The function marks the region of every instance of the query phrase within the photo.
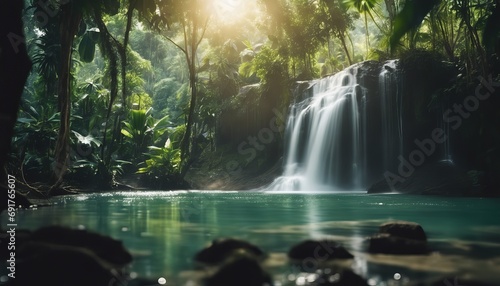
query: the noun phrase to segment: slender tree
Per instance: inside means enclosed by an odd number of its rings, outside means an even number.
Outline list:
[[[51,189],[51,192],[58,189],[62,182],[63,177],[68,167],[69,162],[70,128],[71,91],[71,78],[73,43],[83,16],[83,11],[76,2],[71,1],[62,5],[60,9],[60,24],[59,28],[60,38],[60,70],[58,74],[59,78],[58,83],[58,95],[59,109],[61,118],[60,123],[58,139],[56,143],[55,154],[55,160],[54,173],[56,182]]]
[[[353,8],[363,15],[364,19],[366,43],[366,52],[368,53],[370,49],[370,36],[368,26],[368,16],[371,18],[374,23],[378,26],[373,16],[373,12],[379,0],[346,0],[345,3],[352,8]],[[381,31],[380,27],[379,28]]]
[[[153,18],[152,24],[161,30],[166,39],[177,47],[184,55],[189,72],[190,94],[191,94],[188,112],[186,122],[186,129],[183,137],[181,141],[181,156],[184,164],[183,173],[185,173],[189,165],[189,158],[192,147],[196,142],[196,136],[193,135],[195,126],[196,107],[198,94],[197,83],[197,53],[201,42],[204,38],[210,17],[210,9],[209,5],[210,1],[196,0],[180,1],[162,0],[158,0],[158,5],[161,16],[158,18]],[[171,37],[165,35],[168,30],[174,25],[178,27],[182,34],[182,40],[178,42]]]
[[[348,60],[349,65],[353,65],[353,61],[347,46],[346,38],[348,37],[348,30],[351,26],[351,20],[346,11],[341,8],[334,0],[323,0],[320,7],[323,8],[326,18],[324,21],[324,26],[328,29],[331,34],[340,41],[345,54]]]
[[[90,2],[82,0],[74,0],[72,1],[56,1],[55,6],[59,7],[58,13],[59,21],[60,47],[60,66],[58,74],[58,98],[60,115],[61,119],[60,123],[59,132],[54,155],[55,160],[54,173],[55,182],[48,193],[53,193],[58,190],[63,181],[63,177],[69,167],[70,145],[70,128],[71,106],[71,86],[72,56],[75,38],[78,33],[80,26],[85,15],[94,15],[96,19],[101,19],[104,14],[117,14],[119,6],[119,0],[108,0],[101,2]]]

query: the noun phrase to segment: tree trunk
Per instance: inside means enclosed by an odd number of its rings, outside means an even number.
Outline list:
[[[81,11],[79,11],[70,3],[62,6],[60,14],[61,19],[60,28],[61,60],[61,65],[59,73],[58,90],[58,97],[60,116],[60,125],[55,152],[55,160],[54,173],[55,183],[49,192],[52,192],[60,187],[65,173],[69,165],[70,146],[70,122],[71,100],[71,74],[73,42],[79,26],[82,16]]]
[[[126,108],[127,84],[126,81],[127,55],[127,50],[132,24],[133,13],[137,2],[136,0],[130,0],[128,9],[127,14],[127,20],[125,34],[124,33],[123,49],[120,50],[121,63],[122,91],[122,100],[123,108]]]
[[[342,44],[342,46],[347,57],[349,65],[352,65],[353,63],[348,49],[345,41],[344,35],[339,35],[339,37],[338,37],[340,40]]]
[[[181,150],[182,159],[183,161],[188,158],[190,153],[190,149],[192,146],[191,142],[192,132],[194,121],[195,111],[197,99],[196,73],[196,67],[195,56],[192,54],[188,61],[190,77],[189,77],[191,92],[191,96],[187,121],[185,134],[182,139]],[[185,170],[189,164],[185,164]]]
[[[397,12],[396,5],[394,1],[395,0],[385,0],[386,8],[389,16],[390,24],[390,30],[392,31],[393,26],[393,22]]]
[[[366,53],[367,57],[369,55],[370,47],[369,33],[368,26],[367,16],[366,13],[368,12],[364,12],[364,21],[366,36]]]
[[[31,69],[32,64],[27,52],[24,35],[22,17],[23,5],[23,1],[4,1],[0,13],[0,89],[2,92],[0,108],[0,191],[1,195],[0,212],[7,208],[8,181],[9,177],[4,171],[4,166],[7,160],[7,155],[10,149],[14,126],[17,120],[17,115],[20,101],[24,86]],[[16,204],[20,204],[20,201],[23,196],[16,192]]]
[[[15,123],[17,119],[17,114],[21,97],[26,80],[30,72],[32,65],[27,53],[23,29],[22,15],[23,5],[23,1],[4,1],[0,13],[0,67],[1,71],[0,84],[0,89],[2,92],[2,102],[0,105],[0,166],[2,169],[6,161],[7,154],[10,148],[11,140]],[[3,179],[0,183],[4,184]]]
[[[190,80],[191,96],[188,116],[187,121],[186,130],[181,143],[181,158],[184,163],[181,171],[181,175],[184,176],[190,164],[189,162],[193,144],[192,137],[192,132],[195,119],[195,114],[197,97],[196,74],[196,56],[198,45],[198,23],[196,13],[192,15],[192,29],[189,37],[187,35],[185,26],[184,31],[184,39],[187,44],[189,39],[189,48],[186,44],[185,53],[189,71]]]
[[[108,103],[107,101],[107,106],[103,136],[103,143],[101,147],[101,159],[105,162],[106,166],[110,161],[114,139],[114,134],[112,137],[109,146],[107,136],[112,109],[114,103],[118,95],[118,61],[117,50],[121,50],[117,42],[113,39],[106,26],[102,18],[102,11],[96,9],[93,16],[101,34],[100,47],[104,57],[108,59],[110,74],[110,95]]]

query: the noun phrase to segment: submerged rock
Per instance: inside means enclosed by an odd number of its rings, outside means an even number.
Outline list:
[[[370,238],[369,252],[373,253],[394,254],[410,255],[413,254],[427,254],[428,252],[427,244],[425,242],[409,239],[392,236],[388,234],[379,234]]]
[[[383,223],[379,228],[379,233],[373,236],[369,240],[369,252],[374,253],[411,255],[409,254],[427,254],[429,251],[427,244],[427,237],[422,227],[417,223],[402,221]]]
[[[206,280],[206,286],[236,286],[234,285],[243,286],[269,286],[273,285],[271,276],[265,272],[255,258],[247,256],[241,256],[235,259],[231,259],[224,265],[211,277]]]
[[[422,227],[418,224],[413,222],[401,221],[393,221],[395,222],[390,222],[382,224],[379,228],[379,233],[384,234],[388,234],[392,236],[409,239],[421,241],[427,241],[426,235]]]
[[[30,241],[35,242],[41,242],[59,245],[85,248],[91,251],[100,258],[110,263],[117,265],[126,265],[132,261],[132,256],[124,247],[121,241],[119,241],[107,236],[85,230],[72,229],[60,226],[49,226],[34,231],[29,238]]]
[[[257,258],[264,258],[264,252],[258,247],[250,243],[243,240],[231,238],[215,239],[211,245],[197,253],[194,259],[199,262],[210,264],[215,264],[223,262],[227,259],[233,255],[237,253],[245,253]]]
[[[314,258],[314,259],[323,261],[335,259],[350,259],[354,257],[351,253],[349,253],[346,249],[336,242],[331,240],[306,240],[292,247],[288,253],[288,256],[293,259],[297,259],[301,260],[309,258]]]

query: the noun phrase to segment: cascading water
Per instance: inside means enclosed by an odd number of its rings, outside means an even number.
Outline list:
[[[403,126],[402,113],[403,109],[402,102],[402,94],[399,90],[399,79],[396,70],[397,61],[393,60],[385,63],[379,76],[379,86],[381,115],[382,131],[382,139],[383,145],[382,149],[383,159],[382,157],[384,170],[392,170],[396,168],[394,164],[394,159],[403,154]]]
[[[307,190],[333,186],[341,188],[357,188],[362,186],[362,155],[363,147],[361,143],[359,104],[362,92],[358,87],[356,77],[356,66],[329,77],[312,82],[312,97],[294,105],[291,110],[287,125],[288,139],[284,175],[276,180],[270,188],[274,190]]]
[[[373,85],[378,88],[369,99],[367,95],[367,85],[373,84],[358,74],[363,64],[355,65],[332,76],[310,82],[310,97],[292,106],[287,124],[287,142],[285,148],[284,175],[278,178],[269,186],[269,190],[297,190],[306,191],[329,190],[360,190],[374,177],[393,167],[396,159],[403,151],[403,142],[402,101],[399,91],[396,67],[396,61],[389,61],[383,65],[377,64]],[[366,106],[370,100],[370,107]]]

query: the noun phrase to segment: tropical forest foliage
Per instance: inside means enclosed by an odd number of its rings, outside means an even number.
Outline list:
[[[112,0],[96,1],[74,0],[48,0],[43,1],[26,1],[25,18],[27,43],[34,66],[24,93],[9,168],[28,184],[43,182],[55,193],[66,183],[87,187],[111,188],[118,179],[131,175],[143,175],[147,185],[165,188],[183,185],[182,178],[204,152],[215,150],[233,142],[219,136],[228,119],[222,115],[229,110],[244,112],[253,106],[257,115],[270,116],[273,108],[280,110],[288,108],[290,101],[290,84],[295,81],[315,78],[336,72],[354,63],[366,60],[384,60],[409,55],[416,51],[427,51],[456,67],[461,76],[434,101],[473,93],[478,76],[497,78],[499,73],[498,54],[500,50],[500,1],[492,0],[251,0]],[[259,93],[248,102],[237,97],[241,87],[259,83]],[[499,120],[493,105],[476,124],[483,130]],[[475,143],[475,148],[482,148],[496,154],[499,137]],[[465,127],[462,132],[479,132]]]

